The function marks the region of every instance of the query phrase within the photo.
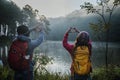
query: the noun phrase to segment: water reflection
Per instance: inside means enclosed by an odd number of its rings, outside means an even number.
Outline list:
[[[70,64],[68,63],[66,63],[56,58],[55,60],[54,58],[53,64],[48,64],[46,67],[47,70],[53,73],[57,72],[58,73],[65,74],[69,74],[70,70],[69,72]],[[61,59],[62,59],[62,58],[61,57]]]
[[[70,73],[70,69],[69,71],[71,63],[71,58],[68,52],[63,48],[62,43],[61,41],[47,41],[43,43],[42,43],[39,48],[40,52],[46,53],[44,54],[46,55],[54,58],[53,64],[48,64],[46,68],[51,72],[55,72],[66,73]],[[97,67],[105,65],[105,43],[103,42],[104,43],[98,42],[93,42],[92,45],[93,45],[92,54],[91,60],[92,60],[93,67]],[[120,53],[119,55],[120,49],[120,45],[117,43],[109,43],[109,47],[108,62],[110,64],[120,64],[119,62],[120,60]],[[71,43],[73,43],[72,41]]]

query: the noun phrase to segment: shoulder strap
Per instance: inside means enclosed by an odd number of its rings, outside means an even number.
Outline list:
[[[28,47],[26,55],[30,55],[30,51],[29,53],[30,49],[30,43],[31,42],[27,41],[28,45]]]
[[[91,44],[89,44],[88,47],[90,55],[91,57],[92,51],[91,52],[92,47]]]
[[[31,54],[30,50],[31,52],[30,47],[30,41],[28,41],[28,47],[26,55],[29,55],[30,57],[29,61],[30,60],[32,60],[33,54]]]

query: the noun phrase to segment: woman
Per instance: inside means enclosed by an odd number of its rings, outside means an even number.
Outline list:
[[[70,68],[71,72],[71,80],[86,80],[90,79],[91,65],[90,57],[91,55],[91,47],[92,49],[91,43],[89,38],[89,34],[85,31],[80,31],[82,32],[79,31],[75,28],[69,28],[65,34],[63,40],[63,45],[66,50],[70,53],[72,59],[71,70]],[[84,56],[86,58],[83,58],[83,56],[78,56],[80,57],[78,58],[82,57],[82,60],[84,61],[79,61],[80,64],[85,62],[85,64],[87,60],[87,64],[86,65],[90,64],[89,65],[89,67],[87,71],[84,72],[86,73],[81,73],[81,70],[79,74],[79,72],[77,72],[75,61],[76,63],[76,57],[78,53],[79,54],[81,54],[79,55],[83,54],[84,52],[86,50],[87,50],[88,47],[88,52],[85,54],[90,54],[86,56]],[[68,41],[68,36],[71,31],[74,32],[78,32],[79,33],[74,44],[69,44]],[[80,65],[80,69],[82,69],[82,65]],[[78,50],[79,52],[77,53],[77,50],[78,49],[82,49],[80,50]],[[84,49],[83,48],[85,45],[85,50]],[[83,53],[80,52],[82,51],[83,51]],[[83,68],[85,68],[84,66]]]

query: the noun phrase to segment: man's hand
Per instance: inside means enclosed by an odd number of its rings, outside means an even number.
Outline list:
[[[41,24],[39,24],[35,26],[32,30],[34,30],[38,32],[42,31],[43,29],[43,25]]]

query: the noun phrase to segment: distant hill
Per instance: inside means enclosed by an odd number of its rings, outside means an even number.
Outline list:
[[[50,26],[49,26],[51,30],[49,33],[49,35],[47,35],[47,39],[50,40],[60,40],[60,42],[63,38],[63,36],[66,30],[70,27],[75,27],[79,29],[80,31],[84,30],[89,32],[91,36],[92,40],[96,41],[97,39],[95,37],[93,32],[89,26],[90,21],[91,22],[93,23],[97,22],[97,18],[99,18],[95,15],[91,14],[87,15],[85,10],[77,10],[73,11],[73,12],[69,14],[64,17],[53,18],[49,18],[50,24]],[[120,34],[120,26],[119,28],[120,24],[120,20],[119,22],[120,18],[120,11],[119,13],[120,7],[119,9],[115,11],[113,15],[115,17],[112,17],[112,26],[110,30],[111,34],[110,32],[110,41],[120,41],[120,37],[118,37]],[[69,40],[74,40],[76,35],[77,34],[70,34]]]

